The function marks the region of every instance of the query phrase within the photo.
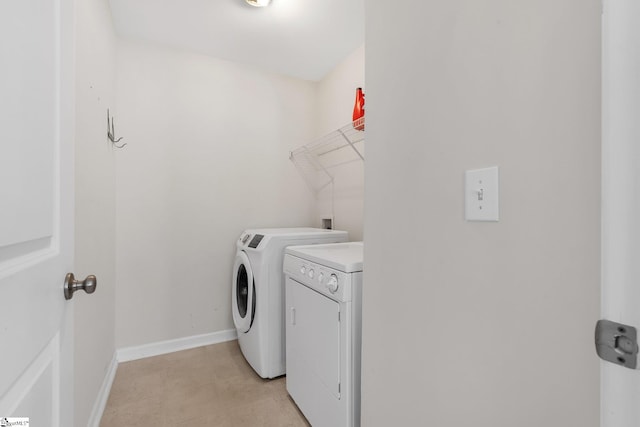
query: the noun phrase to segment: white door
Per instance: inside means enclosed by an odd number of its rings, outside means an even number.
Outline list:
[[[32,426],[73,426],[72,307],[63,295],[64,274],[71,270],[73,257],[73,49],[73,0],[1,0],[0,5],[0,417],[28,417]]]
[[[286,389],[311,424],[335,426],[344,425],[345,414],[342,410],[344,405],[340,406],[341,343],[340,304],[288,277],[285,279],[286,307],[286,358],[287,368]]]
[[[604,0],[603,15],[603,102],[602,115],[603,119],[602,200],[602,318],[632,326],[640,330],[640,2],[636,0]],[[602,361],[601,366],[602,384],[601,427],[640,427],[640,372]]]

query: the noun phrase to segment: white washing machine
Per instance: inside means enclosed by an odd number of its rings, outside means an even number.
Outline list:
[[[287,318],[286,323],[287,391],[313,427],[360,427],[361,325],[363,250],[362,241],[326,245],[290,247],[285,250],[284,264]]]
[[[238,240],[232,283],[232,315],[237,331],[240,348],[247,361],[262,378],[273,378],[285,374],[284,277],[282,270],[284,251],[287,246],[344,242],[348,241],[348,233],[343,231],[308,228],[288,228],[274,229],[255,229],[245,230]]]

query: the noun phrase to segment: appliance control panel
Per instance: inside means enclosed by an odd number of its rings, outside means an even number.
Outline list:
[[[258,248],[265,236],[261,234],[257,234],[253,235],[249,233],[243,233],[238,240],[238,245],[242,247],[246,246],[253,249]]]
[[[351,301],[352,297],[352,281],[351,274],[345,273],[289,254],[285,254],[283,268],[284,273],[294,280],[320,293],[338,301]]]
[[[264,237],[264,235],[259,234],[255,234],[253,238],[250,242],[248,246],[250,248],[257,248],[260,243]]]

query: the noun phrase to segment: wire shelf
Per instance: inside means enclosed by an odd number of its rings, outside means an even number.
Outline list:
[[[364,116],[324,136],[290,152],[289,158],[297,168],[311,190],[316,194],[325,187],[333,182],[334,176],[331,169],[356,161],[364,161]]]

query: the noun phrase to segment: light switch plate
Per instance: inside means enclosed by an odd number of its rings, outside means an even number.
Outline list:
[[[468,221],[499,221],[499,175],[498,166],[483,169],[469,170],[465,172],[465,219]]]

